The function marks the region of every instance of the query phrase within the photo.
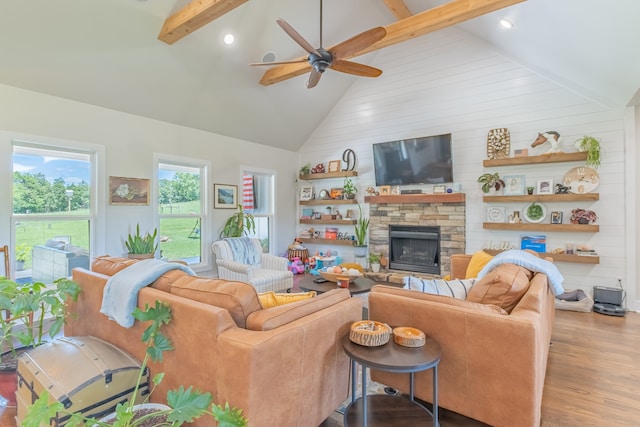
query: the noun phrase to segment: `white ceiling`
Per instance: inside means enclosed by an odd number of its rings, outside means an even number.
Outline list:
[[[267,68],[247,66],[251,62],[260,62],[267,51],[275,52],[278,60],[292,59],[305,54],[274,21],[282,17],[315,46],[319,44],[319,0],[251,0],[172,45],[156,40],[165,18],[186,4],[188,0],[114,0],[98,1],[76,0],[4,0],[0,5],[0,83],[66,98],[146,117],[291,150],[299,148],[358,77],[328,70],[316,88],[306,89],[306,74],[265,88],[257,82]],[[613,108],[623,107],[637,101],[636,94],[640,88],[640,24],[640,0],[530,0],[459,25],[463,29],[485,40],[510,58]],[[324,6],[324,46],[330,46],[372,27],[387,25],[396,20],[381,0],[326,0]],[[417,13],[448,1],[405,0],[412,12]],[[236,33],[237,43],[230,47],[222,44],[221,38],[228,30]],[[497,24],[501,17],[508,17],[516,26],[507,32]],[[376,67],[375,52],[354,59]],[[385,49],[402,49],[401,43]]]

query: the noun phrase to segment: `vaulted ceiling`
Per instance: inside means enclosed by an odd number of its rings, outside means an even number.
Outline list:
[[[368,79],[328,70],[316,88],[306,89],[308,63],[258,68],[247,64],[267,60],[286,61],[306,56],[303,50],[275,23],[278,18],[284,19],[315,47],[319,44],[319,0],[194,0],[200,9],[190,7],[190,0],[114,0],[95,2],[83,0],[15,0],[0,3],[0,83],[211,132],[296,151],[357,79]],[[388,30],[385,38],[373,45],[370,53],[359,54],[352,60],[376,67],[376,49],[402,49],[402,41],[452,24],[492,44],[498,52],[607,106],[617,108],[637,103],[640,84],[640,26],[635,22],[640,14],[640,2],[633,0],[606,2],[599,0],[324,0],[323,45],[331,46],[378,25]],[[498,26],[499,19],[508,18],[515,26],[508,32]],[[230,47],[221,42],[226,32],[235,33],[236,41]],[[375,80],[367,83],[375,91]]]

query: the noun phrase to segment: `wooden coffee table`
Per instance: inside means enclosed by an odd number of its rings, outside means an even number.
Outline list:
[[[352,399],[344,414],[344,426],[363,426],[424,425],[425,421],[432,420],[434,427],[438,427],[438,377],[437,370],[441,355],[441,349],[437,342],[427,336],[424,346],[416,348],[403,347],[395,343],[392,336],[389,342],[384,345],[375,347],[367,347],[352,342],[347,333],[342,340],[343,349],[351,359],[351,393]],[[366,395],[367,380],[366,371],[367,367],[391,372],[406,373],[410,375],[409,396],[403,395],[394,396],[388,395]],[[414,399],[415,373],[433,368],[433,412]],[[362,366],[362,397],[356,399],[356,362]]]
[[[305,291],[315,291],[318,293],[322,293],[338,288],[337,283],[329,281],[322,283],[317,283],[313,281],[322,276],[307,275],[299,283],[300,288]],[[371,289],[377,282],[367,278],[362,277],[357,279],[352,283],[350,283],[348,289],[351,295],[369,292]]]

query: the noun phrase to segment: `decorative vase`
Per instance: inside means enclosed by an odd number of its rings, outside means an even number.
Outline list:
[[[371,266],[372,271],[375,273],[379,272],[380,270],[380,263],[372,263]]]
[[[588,224],[589,222],[589,220],[585,218],[579,218],[578,221],[579,224]]]
[[[365,257],[367,253],[367,245],[362,245],[364,246],[354,246],[354,256],[357,257]]]

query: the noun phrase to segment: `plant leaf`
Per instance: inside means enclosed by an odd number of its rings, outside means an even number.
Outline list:
[[[195,391],[190,386],[186,391],[182,385],[178,390],[170,390],[167,394],[167,404],[174,409],[168,414],[168,421],[181,423],[190,422],[205,413],[212,401],[212,394]]]

